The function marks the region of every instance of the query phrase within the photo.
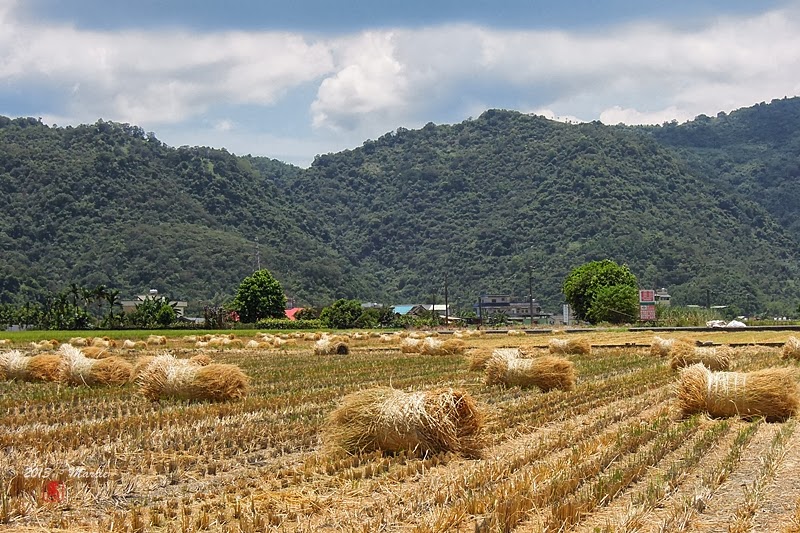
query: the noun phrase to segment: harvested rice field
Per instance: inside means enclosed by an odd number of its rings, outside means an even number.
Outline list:
[[[797,412],[798,358],[782,357],[782,346],[793,332],[738,332],[658,333],[659,337],[731,345],[728,372],[700,376],[708,382],[704,401],[732,402],[742,414],[749,401],[768,414],[772,401],[781,403],[778,422],[766,422],[763,416],[712,418],[705,412],[683,413],[678,396],[679,381],[698,367],[672,368],[668,354],[651,354],[654,332],[605,332],[580,334],[443,336],[414,344],[401,335],[355,334],[330,340],[348,349],[315,354],[319,335],[211,337],[105,341],[103,355],[123,359],[135,378],[125,385],[25,380],[28,355],[64,353],[56,341],[45,346],[13,341],[0,347],[0,527],[6,531],[229,532],[286,531],[528,532],[551,531],[767,531],[800,532],[800,431]],[[533,380],[487,380],[484,362],[493,360],[534,359],[549,356],[523,368],[540,368],[559,357],[571,384],[542,392]],[[197,371],[193,366],[236,370],[235,393],[195,396]],[[579,337],[591,346],[589,353],[550,353],[550,339]],[[748,376],[767,368],[783,368],[779,391],[762,378],[755,393],[748,389]],[[150,357],[164,365],[166,353],[184,361],[174,370],[154,371]],[[158,373],[159,387],[182,392],[159,397],[147,379]],[[452,341],[445,348],[434,339]],[[340,446],[344,434],[349,450]]]

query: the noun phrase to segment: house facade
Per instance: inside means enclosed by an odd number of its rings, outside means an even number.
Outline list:
[[[551,317],[550,313],[543,313],[541,306],[535,299],[524,301],[521,299],[515,299],[512,295],[506,294],[488,294],[480,296],[478,303],[472,305],[476,313],[480,318],[485,319],[497,313],[504,313],[509,319],[521,321],[524,319],[531,319],[536,320]],[[534,305],[531,313],[531,303]]]

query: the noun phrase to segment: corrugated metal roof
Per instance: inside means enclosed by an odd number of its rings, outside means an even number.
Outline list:
[[[417,306],[415,305],[417,304],[405,304],[401,305],[397,305],[393,306],[394,310],[394,313],[398,314],[403,315],[407,314],[410,310]]]

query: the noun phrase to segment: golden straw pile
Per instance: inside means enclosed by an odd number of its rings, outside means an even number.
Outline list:
[[[129,381],[133,367],[130,363],[120,357],[109,357],[101,359],[93,359],[86,357],[80,349],[69,344],[62,344],[59,350],[61,357],[61,374],[60,381],[73,385],[85,385],[89,386],[102,385],[122,385]]]
[[[470,371],[483,371],[491,358],[497,356],[501,357],[518,358],[522,355],[520,348],[498,348],[494,349],[488,348],[478,348],[470,353],[468,359]]]
[[[548,346],[551,354],[578,354],[589,355],[591,352],[591,346],[588,340],[584,339],[578,339],[574,338],[570,339],[562,339],[554,338],[549,340]]]
[[[192,400],[224,401],[241,399],[246,395],[249,383],[249,379],[238,366],[229,364],[209,364],[202,366],[188,359],[177,359],[169,353],[156,356],[139,372],[137,380],[140,393],[150,400],[158,400],[164,398],[172,398]]]
[[[17,350],[13,350],[8,352],[0,354],[0,380],[37,381],[59,381],[61,374],[61,359],[60,355],[53,353],[47,353],[30,356],[26,356],[21,352]]]
[[[782,349],[782,358],[787,359],[789,358],[794,359],[800,359],[800,339],[793,336],[790,336],[787,341],[784,345]]]
[[[325,336],[315,342],[314,351],[315,355],[346,355],[350,353],[349,345],[341,338],[337,336],[331,336],[329,337]]]
[[[338,407],[329,415],[323,437],[329,449],[341,449],[349,453],[369,452],[378,450],[393,453],[404,451],[422,455],[448,451],[471,457],[478,457],[483,444],[483,416],[470,396],[465,392],[448,388],[419,392],[406,392],[386,387],[360,390],[344,397]]]
[[[496,355],[489,359],[486,365],[486,374],[485,381],[487,385],[499,384],[504,386],[535,387],[547,392],[552,389],[574,390],[576,379],[574,365],[571,361],[557,356],[544,356],[531,359],[525,359],[500,355]]]
[[[770,368],[747,373],[731,372],[713,372],[701,364],[696,364],[682,369],[677,387],[677,405],[684,415],[706,412],[713,417],[723,417],[740,416],[746,418],[763,416],[769,421],[779,421],[784,420],[796,414],[800,403],[800,396],[794,368]]]
[[[700,363],[710,370],[726,370],[730,368],[733,351],[730,347],[725,346],[713,347],[698,347],[682,342],[676,342],[672,347],[670,365],[673,370]]]

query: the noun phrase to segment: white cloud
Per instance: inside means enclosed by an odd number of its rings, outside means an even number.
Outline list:
[[[579,118],[575,116],[569,115],[564,116],[558,115],[552,110],[547,108],[538,108],[530,113],[537,115],[542,116],[548,119],[560,122],[569,123],[582,123],[586,121]]]
[[[659,123],[674,119],[683,121],[701,113],[712,114],[800,93],[800,9],[788,8],[748,17],[725,17],[684,28],[643,21],[591,30],[500,30],[463,23],[430,27],[381,29],[333,37],[273,31],[192,31],[185,29],[144,29],[113,32],[86,30],[63,24],[36,25],[15,15],[16,1],[0,0],[0,89],[10,87],[19,92],[43,86],[67,103],[60,109],[44,105],[52,116],[87,122],[104,119],[135,123],[158,132],[168,126],[176,134],[187,120],[206,120],[208,137],[254,147],[224,116],[231,116],[224,107],[246,106],[254,113],[266,106],[296,105],[295,118],[312,137],[277,139],[265,124],[259,138],[299,157],[282,143],[296,143],[304,149],[357,144],[398,127],[417,127],[427,122],[452,122],[480,114],[487,106],[531,110],[557,120],[601,119],[604,123]],[[197,139],[197,133],[184,126],[185,139]],[[285,98],[316,91],[316,96]]]
[[[649,112],[642,112],[632,108],[623,108],[619,106],[614,106],[601,112],[599,118],[604,124],[613,125],[621,123],[631,125],[647,125],[660,124],[674,120],[681,122],[694,118],[695,115],[679,110],[677,107],[673,106],[660,110]]]

